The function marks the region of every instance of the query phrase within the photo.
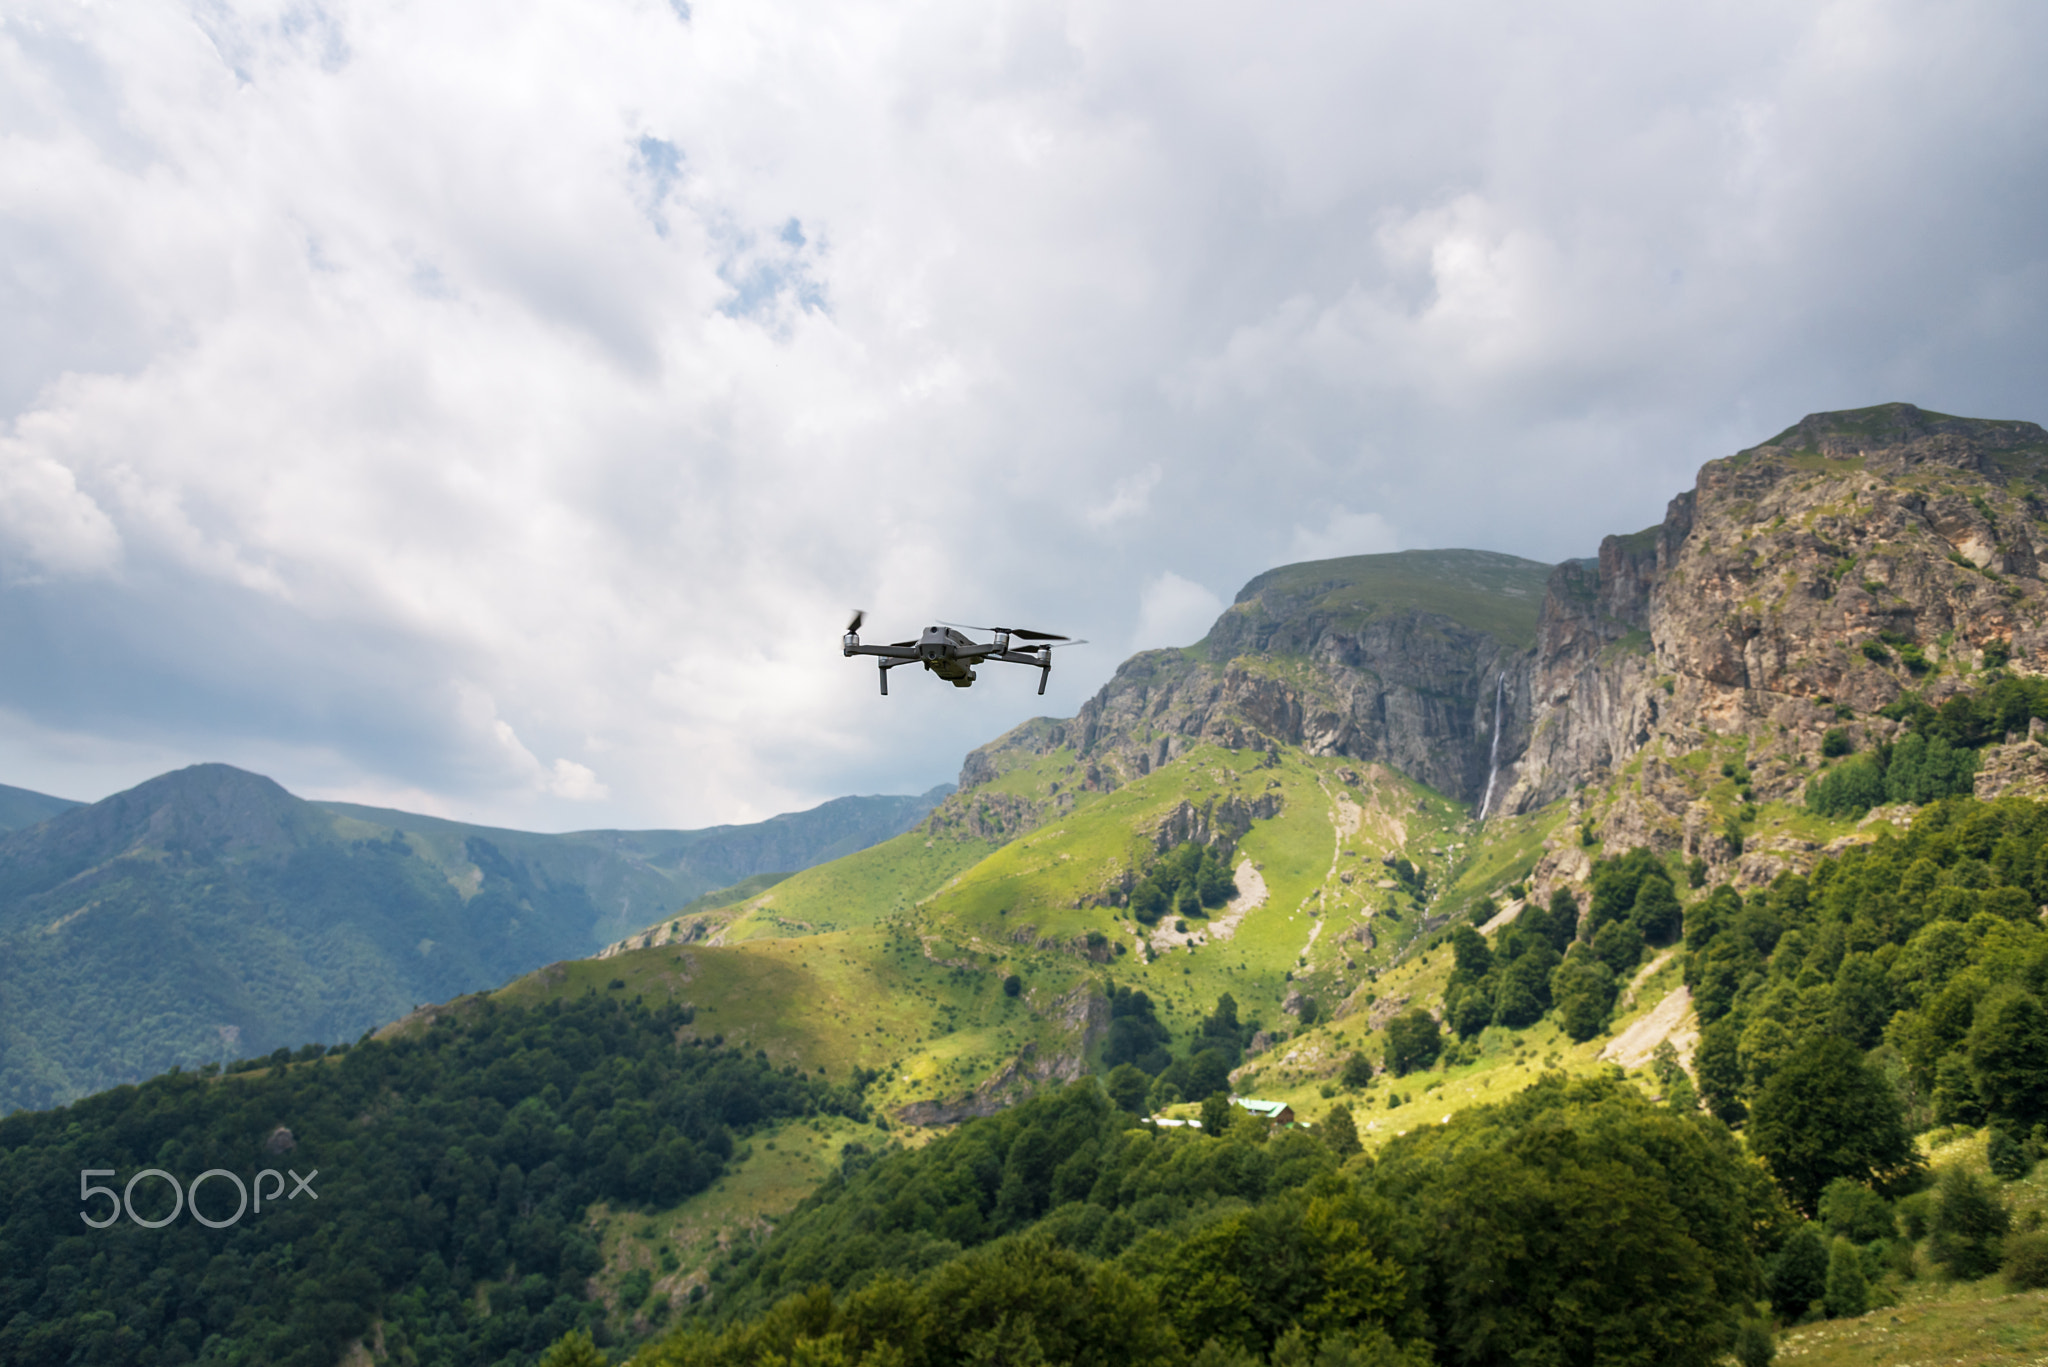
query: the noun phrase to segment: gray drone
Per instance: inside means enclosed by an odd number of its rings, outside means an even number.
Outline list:
[[[966,627],[943,623],[926,627],[918,639],[885,645],[861,645],[858,634],[866,614],[856,609],[842,642],[844,656],[867,655],[881,657],[878,666],[882,696],[888,694],[888,671],[906,663],[921,662],[925,669],[963,689],[972,686],[977,676],[974,666],[988,659],[1037,667],[1041,673],[1037,693],[1044,694],[1052,663],[1052,650],[1058,646],[1086,644],[1060,635],[1018,628]],[[979,643],[962,634],[962,630],[994,633],[993,643]],[[1012,641],[1035,643],[1013,646]]]

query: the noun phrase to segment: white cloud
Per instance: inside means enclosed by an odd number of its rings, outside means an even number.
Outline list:
[[[1131,639],[1131,650],[1188,645],[1203,638],[1211,625],[1227,606],[1226,601],[1203,586],[1171,572],[1161,572],[1147,581],[1140,595],[1138,622]]]
[[[1401,548],[1398,533],[1383,515],[1373,512],[1355,513],[1339,505],[1331,508],[1322,526],[1315,529],[1296,524],[1288,550],[1290,561],[1305,561],[1390,552]]]
[[[1651,521],[1695,467],[1815,410],[1905,397],[1943,410],[2034,418],[2048,345],[2048,94],[2035,75],[2048,12],[2019,3],[1670,7],[1300,5],[1250,26],[1228,6],[1067,3],[960,8],[707,0],[679,13],[653,0],[279,7],[264,0],[87,7],[18,0],[0,28],[0,406],[0,780],[80,795],[188,758],[241,761],[308,791],[391,794],[508,824],[698,824],[757,816],[850,790],[915,790],[951,773],[961,752],[1039,710],[1069,712],[1119,661],[1104,645],[1064,652],[1046,699],[1021,669],[960,692],[901,671],[889,700],[835,647],[847,608],[866,605],[883,640],[939,619],[1020,621],[1104,641],[1196,639],[1211,601],[1284,556],[1464,544],[1559,558]]]
[[[1104,502],[1088,509],[1084,515],[1086,522],[1093,527],[1105,529],[1141,516],[1148,510],[1152,493],[1158,486],[1163,474],[1161,466],[1155,461],[1135,474],[1116,481],[1110,497]]]

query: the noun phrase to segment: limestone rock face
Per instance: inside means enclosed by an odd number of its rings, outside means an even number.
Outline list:
[[[1084,766],[1082,786],[1106,789],[1151,772],[1201,743],[1259,750],[1280,742],[1318,753],[1386,763],[1444,792],[1479,804],[1489,777],[1496,719],[1527,717],[1528,670],[1547,566],[1490,552],[1434,550],[1287,566],[1251,581],[1217,622],[1203,647],[1138,653],[1070,720],[1035,719],[968,757],[959,782],[967,790],[1035,757],[1070,745]],[[1521,743],[1504,731],[1498,752],[1506,756]]]
[[[1955,418],[1895,404],[1810,416],[1770,441],[1704,466],[1655,527],[1603,541],[1598,556],[1549,568],[1481,552],[1415,552],[1285,567],[1251,581],[1198,648],[1137,654],[1071,721],[1035,720],[968,757],[963,791],[1037,755],[1072,746],[1081,786],[1108,789],[1168,762],[1199,742],[1264,749],[1276,742],[1390,765],[1440,791],[1496,812],[1521,813],[1570,796],[1574,811],[1536,872],[1536,891],[1582,877],[1590,849],[1639,845],[1703,860],[1717,876],[1754,880],[1800,863],[1811,851],[1737,848],[1721,764],[1739,761],[1748,799],[1797,799],[1813,773],[1824,731],[1842,726],[1859,747],[1895,737],[1899,727],[1875,714],[1911,687],[1932,703],[1984,682],[1981,670],[2005,658],[2016,671],[2048,671],[2048,594],[2037,549],[2048,543],[2048,433],[2035,423]],[[2048,751],[2018,737],[2020,746],[1988,756],[1985,792],[2048,788]]]
[[[1810,417],[1770,442],[1702,467],[1695,488],[1673,500],[1661,525],[1604,542],[1597,562],[1569,562],[1552,577],[1533,661],[1529,747],[1515,755],[1500,808],[1525,812],[1588,784],[1605,785],[1608,799],[1593,821],[1602,844],[1681,850],[1746,883],[1804,863],[1805,850],[1735,850],[1702,796],[1718,775],[1715,766],[1674,764],[1708,746],[1740,755],[1758,799],[1797,799],[1812,774],[1822,732],[1841,725],[1861,744],[1892,738],[1898,727],[1872,714],[1912,687],[1933,703],[1980,683],[1987,650],[2029,673],[2048,668],[2048,591],[2041,583],[2036,548],[2048,534],[2048,434],[2035,424],[1951,418],[1899,405]],[[2017,783],[2022,755],[2005,764],[1994,758],[1992,787]]]

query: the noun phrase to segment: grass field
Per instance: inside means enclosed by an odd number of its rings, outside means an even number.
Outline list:
[[[615,1210],[603,1203],[592,1207],[588,1219],[605,1262],[595,1282],[611,1313],[643,1335],[660,1325],[671,1299],[679,1303],[704,1281],[709,1264],[721,1253],[760,1241],[803,1199],[840,1168],[848,1150],[876,1152],[904,1142],[902,1135],[832,1116],[787,1121],[753,1134],[714,1186],[676,1207],[655,1211]],[[638,1292],[630,1273],[643,1272],[648,1290]]]

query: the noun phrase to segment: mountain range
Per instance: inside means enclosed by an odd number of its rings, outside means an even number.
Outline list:
[[[157,1034],[199,1039],[238,1012],[316,1040],[383,1011],[376,1038],[341,1054],[271,1053],[262,1085],[301,1095],[535,1022],[559,1059],[475,1055],[491,1094],[475,1144],[503,1151],[459,1184],[469,1209],[525,1210],[543,1153],[581,1153],[621,1191],[646,1163],[591,1108],[635,1105],[630,1058],[578,1079],[604,1022],[659,1022],[665,1055],[724,1059],[834,1093],[799,1117],[760,1120],[695,1195],[564,1215],[593,1245],[551,1293],[489,1237],[454,1285],[393,1292],[390,1322],[494,1343],[520,1304],[635,1344],[684,1314],[731,1326],[733,1357],[681,1336],[638,1362],[760,1361],[747,1332],[796,1361],[873,1274],[946,1278],[1048,1250],[1121,1267],[1199,1342],[1188,1285],[1224,1285],[1248,1259],[1213,1240],[1308,1225],[1265,1188],[1117,1187],[1114,1165],[1314,1169],[1319,1202],[1378,1172],[1498,1171],[1481,1149],[1522,1152],[1582,1210],[1603,1208],[1545,1155],[1660,1127],[1727,1163],[1722,1215],[1744,1203],[1727,1285],[1698,1291],[1667,1360],[1712,1361],[1767,1295],[1784,1324],[1825,1312],[1823,1286],[1949,1258],[1926,1214],[1890,1223],[1923,1155],[1952,1170],[2033,1160],[2048,1140],[2048,1013],[2048,807],[2048,627],[2048,434],[2032,423],[1959,418],[1898,404],[1815,416],[1704,468],[1656,524],[1556,566],[1480,550],[1415,551],[1286,565],[1252,579],[1197,644],[1133,655],[1074,718],[1032,718],[966,755],[956,791],[893,801],[887,819],[699,833],[526,836],[294,798],[255,776],[206,765],[0,837],[0,1045],[44,1069],[10,1085],[46,1098],[101,1084],[50,1063],[117,1020],[131,1076]],[[1890,1146],[1858,1168],[1800,1166],[1770,1114],[1846,1077],[1880,1099]],[[1355,1137],[1385,1168],[1302,1149],[1170,1149],[1230,1117],[1229,1092]],[[1434,1308],[1437,1351],[1492,1321],[1504,1285],[1524,1315],[1553,1262],[1469,1280],[1471,1306]],[[1658,1297],[1589,1271],[1586,1286],[1633,1315]],[[1279,1318],[1241,1340],[1274,1362],[1300,1322]],[[1835,1177],[1874,1215],[1863,1225],[1827,1213]],[[384,1356],[382,1319],[348,1351]],[[1621,1191],[1648,1171],[1633,1158],[1611,1165]],[[1624,1225],[1684,1241],[1650,1215]]]
[[[0,836],[0,1110],[41,1107],[176,1066],[351,1038],[427,1002],[495,985],[551,961],[591,953],[623,930],[720,889],[826,862],[897,833],[951,790],[946,784],[920,797],[848,797],[758,823],[693,831],[596,831],[543,836],[352,804],[302,801],[268,779],[224,764],[180,769],[88,806],[11,788],[0,794],[0,810],[16,828]]]

